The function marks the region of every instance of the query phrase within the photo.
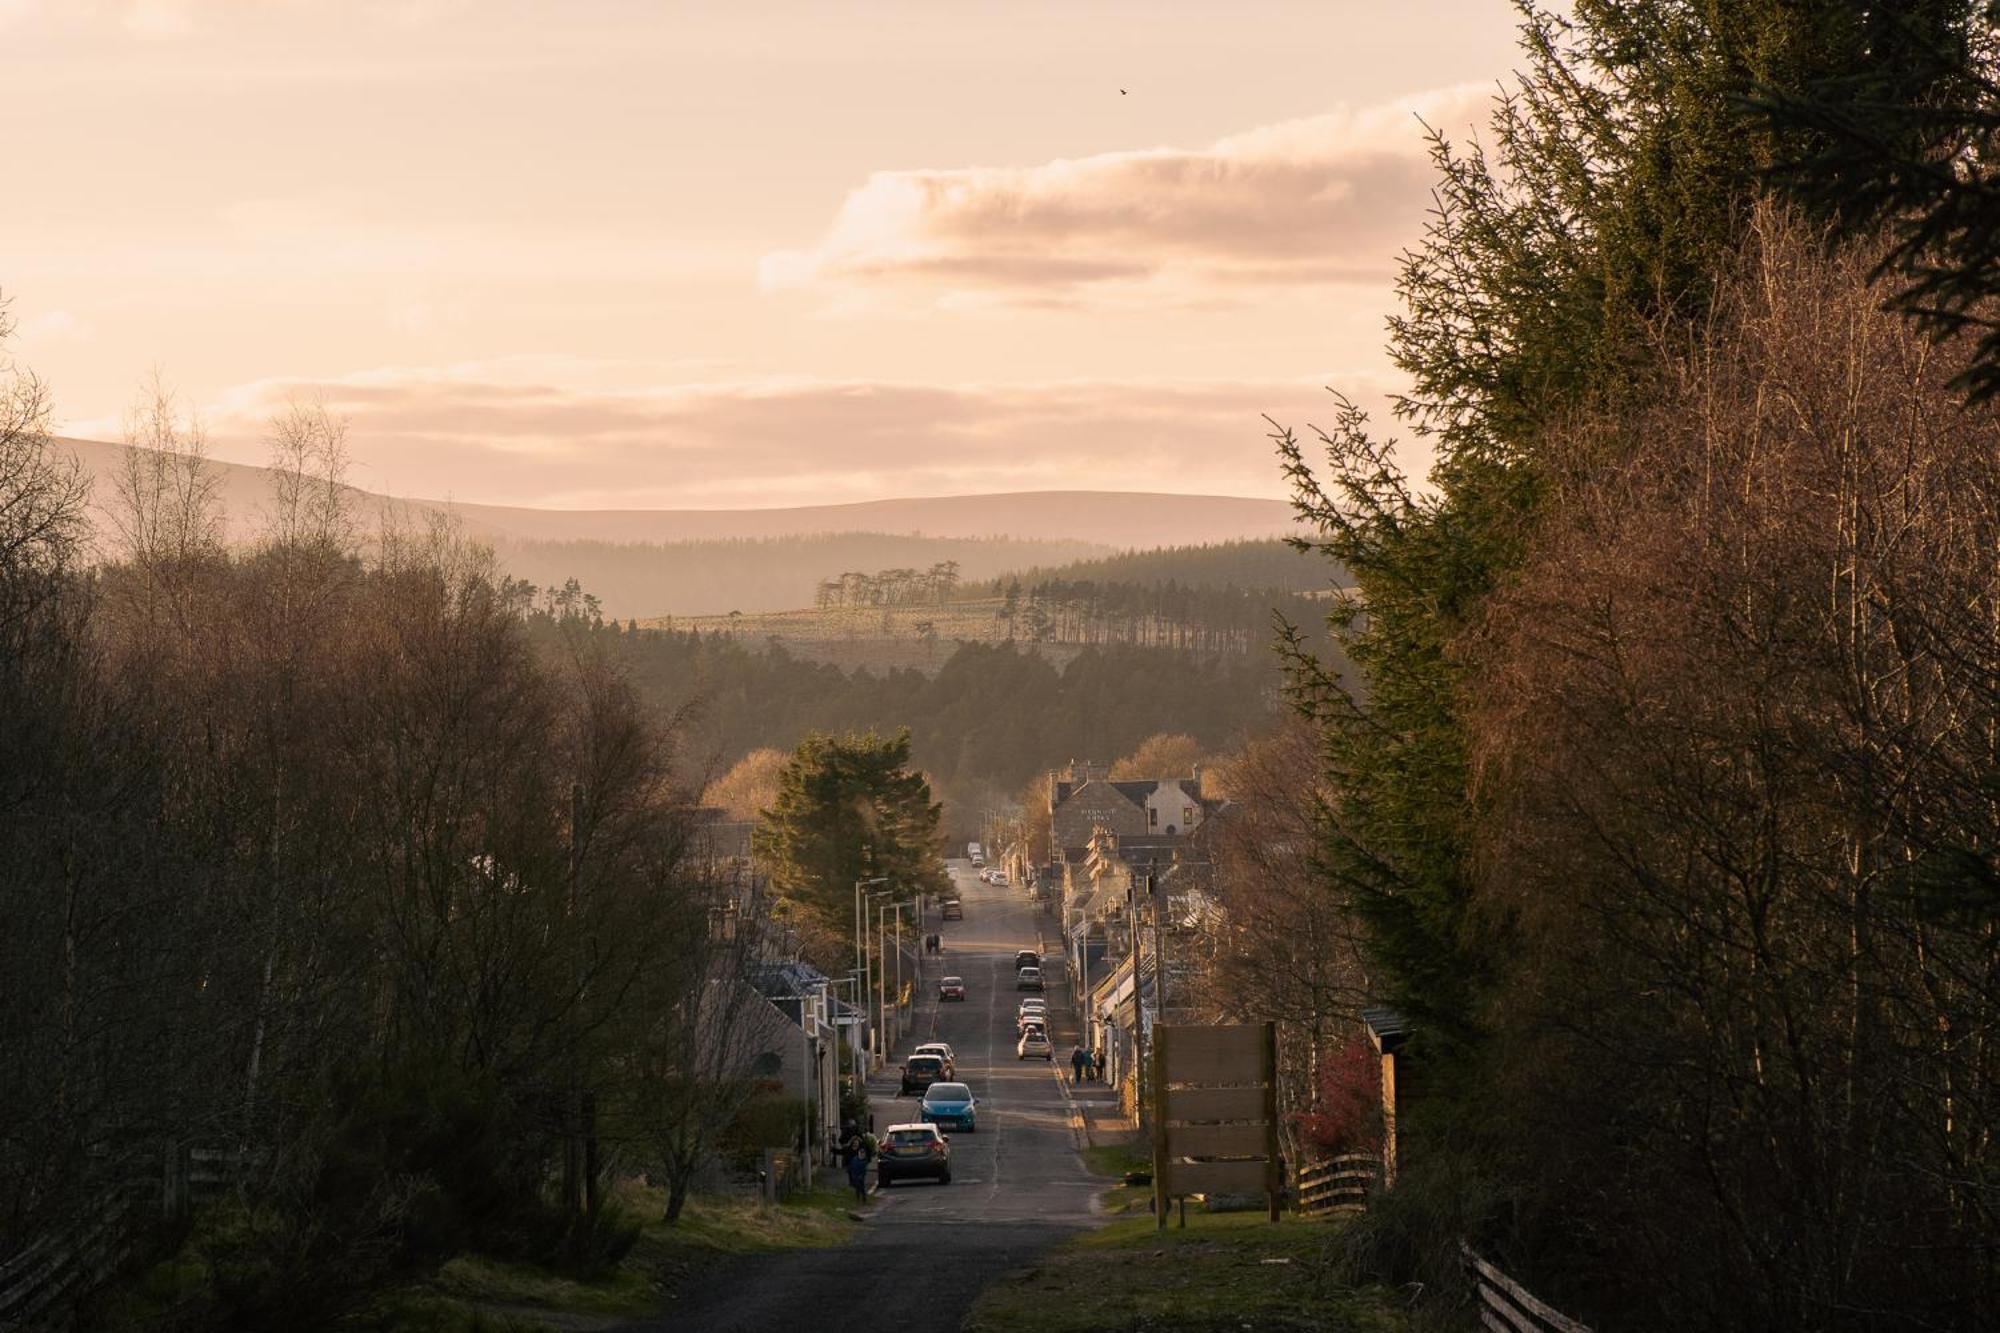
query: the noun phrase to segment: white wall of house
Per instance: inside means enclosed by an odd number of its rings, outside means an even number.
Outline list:
[[[1184,788],[1180,780],[1165,780],[1157,783],[1147,802],[1148,832],[1164,834],[1170,830],[1178,835],[1191,832],[1202,819],[1201,801]]]

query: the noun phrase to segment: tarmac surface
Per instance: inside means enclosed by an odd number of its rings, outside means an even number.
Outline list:
[[[1059,953],[1052,957],[1046,996],[1055,1025],[1056,1061],[1020,1060],[1015,1053],[1015,952],[1038,946],[1038,929],[1053,934],[1053,918],[1039,913],[1019,887],[988,887],[963,860],[950,863],[965,907],[965,920],[927,925],[944,936],[944,965],[927,958],[913,1032],[869,1084],[876,1129],[916,1119],[917,1099],[896,1097],[901,1057],[920,1042],[939,1040],[952,1044],[958,1075],[978,1097],[978,1132],[951,1134],[953,1183],[945,1187],[925,1180],[895,1183],[859,1210],[867,1219],[857,1240],[836,1248],[773,1253],[732,1260],[683,1290],[672,1309],[659,1317],[621,1326],[633,1333],[729,1333],[795,1329],[821,1333],[873,1332],[886,1327],[956,1330],[983,1286],[1067,1234],[1093,1223],[1092,1200],[1104,1184],[1087,1174],[1076,1151],[1083,1143],[1082,1120],[1065,1084],[1073,1027]],[[938,1004],[935,979],[944,974],[964,976],[970,993],[965,1003]]]

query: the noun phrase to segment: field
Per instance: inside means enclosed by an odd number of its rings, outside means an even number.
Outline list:
[[[644,627],[731,634],[753,643],[775,639],[796,657],[848,668],[865,667],[878,671],[901,667],[933,672],[946,662],[958,642],[997,643],[1007,639],[1007,622],[997,614],[1003,602],[997,597],[928,606],[819,608],[706,616],[678,616],[639,621]],[[1061,666],[1081,651],[1077,645],[1045,643],[1037,646],[1044,657]]]

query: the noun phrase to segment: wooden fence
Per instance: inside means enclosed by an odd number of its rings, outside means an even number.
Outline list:
[[[141,1236],[148,1207],[157,1203],[157,1184],[140,1182],[107,1190],[75,1223],[41,1237],[0,1265],[0,1330],[35,1329],[66,1326],[62,1308],[72,1297],[88,1289],[121,1266],[133,1252]]]
[[[161,1224],[185,1219],[192,1200],[212,1197],[236,1182],[243,1167],[261,1158],[232,1149],[183,1145],[160,1160],[162,1170],[105,1187],[72,1223],[47,1233],[0,1262],[0,1333],[67,1327],[70,1307],[151,1243]],[[115,1173],[102,1152],[92,1154],[101,1169]]]
[[[1492,1333],[1591,1333],[1587,1326],[1558,1312],[1536,1297],[1463,1242],[1461,1249],[1467,1272],[1477,1295],[1482,1326]]]
[[[1303,1166],[1297,1172],[1294,1190],[1295,1206],[1299,1212],[1310,1215],[1338,1211],[1357,1211],[1365,1208],[1368,1194],[1380,1178],[1381,1162],[1374,1154],[1357,1153],[1341,1155]]]

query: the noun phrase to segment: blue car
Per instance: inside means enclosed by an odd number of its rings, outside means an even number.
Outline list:
[[[968,1133],[976,1132],[976,1100],[966,1084],[953,1082],[938,1082],[931,1085],[926,1091],[920,1107],[920,1120],[944,1128],[956,1128]]]

